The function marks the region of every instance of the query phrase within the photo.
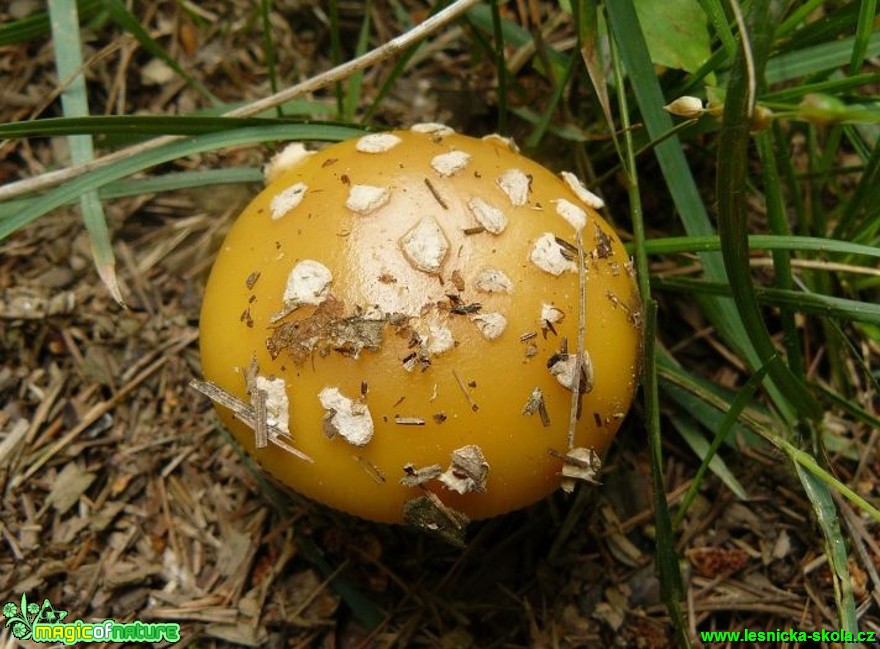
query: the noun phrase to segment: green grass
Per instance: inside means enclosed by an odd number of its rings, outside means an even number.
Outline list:
[[[863,355],[865,348],[880,345],[880,303],[876,274],[880,247],[880,102],[875,94],[880,74],[866,59],[880,55],[880,32],[873,30],[877,2],[782,4],[768,0],[746,3],[750,13],[738,24],[728,2],[693,0],[704,14],[711,51],[694,71],[670,69],[658,75],[656,48],[646,38],[638,1],[559,2],[569,13],[578,46],[562,52],[506,17],[497,1],[471,9],[463,23],[474,57],[483,57],[497,69],[497,127],[525,134],[524,144],[539,157],[553,157],[542,147],[562,142],[585,169],[624,179],[619,203],[629,205],[628,224],[645,307],[646,353],[642,392],[654,492],[657,563],[663,596],[683,645],[688,642],[678,539],[688,506],[713,473],[740,499],[749,493],[724,459],[737,451],[726,442],[735,435],[778,449],[812,506],[831,569],[840,628],[857,629],[857,612],[847,566],[847,540],[835,500],[844,498],[871,520],[880,521],[877,505],[857,494],[827,457],[824,413],[831,412],[852,426],[879,423],[854,395],[879,389],[877,371]],[[70,39],[56,38],[60,78],[68,80],[62,118],[0,124],[1,138],[70,137],[73,166],[92,160],[92,138],[179,136],[155,148],[134,151],[117,164],[89,171],[45,191],[21,193],[0,204],[0,241],[62,206],[80,202],[97,264],[112,286],[113,252],[102,205],[117,197],[260,180],[258,169],[238,168],[134,176],[187,156],[290,139],[334,142],[383,125],[372,121],[423,43],[402,52],[368,103],[363,72],[335,83],[336,114],[328,116],[326,104],[315,104],[316,123],[282,112],[246,119],[197,115],[143,116],[90,116],[80,76],[76,21],[103,16],[134,37],[144,50],[165,61],[212,106],[220,100],[165,53],[122,2],[50,3],[51,16]],[[664,300],[691,299],[718,340],[744,369],[736,391],[721,390],[668,349],[679,329],[662,330],[656,307],[661,296]],[[664,442],[673,430],[694,454],[693,482],[677,510],[669,510],[664,493]],[[507,52],[533,44],[532,72],[545,80],[547,91],[537,106],[511,101],[527,93],[516,73],[507,70]],[[48,13],[0,25],[0,46],[44,38],[50,25]],[[689,123],[670,115],[662,107],[684,92],[717,102],[711,111]],[[333,61],[343,62],[339,8],[334,0],[329,12]],[[264,0],[259,5],[262,48],[275,52],[268,17],[274,3]],[[369,10],[365,12],[353,51],[367,52],[374,29]],[[772,281],[758,281],[751,264],[759,253],[771,261]],[[694,266],[684,276],[651,269],[659,262]],[[661,195],[662,215],[645,214],[645,196]],[[278,59],[267,58],[271,87],[278,88]],[[866,270],[863,275],[842,272],[841,264]],[[809,370],[820,349],[827,350],[816,368]],[[852,366],[861,382],[852,384]]]

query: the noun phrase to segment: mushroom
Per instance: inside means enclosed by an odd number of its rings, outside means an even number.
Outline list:
[[[533,503],[572,479],[583,457],[602,458],[631,404],[640,364],[640,300],[623,245],[595,208],[582,183],[569,173],[559,176],[523,156],[503,137],[474,139],[445,128],[416,127],[342,142],[305,156],[300,147],[287,168],[273,168],[273,179],[235,221],[220,250],[208,280],[200,321],[202,367],[207,380],[231,398],[216,406],[221,419],[246,450],[275,477],[306,497],[365,518],[388,522],[421,521],[423,526],[494,516]]]

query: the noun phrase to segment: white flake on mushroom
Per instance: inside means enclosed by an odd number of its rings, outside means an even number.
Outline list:
[[[344,396],[337,387],[325,387],[318,395],[321,405],[326,411],[325,417],[326,429],[335,434],[339,434],[347,441],[356,446],[364,446],[371,440],[374,430],[374,425],[369,409],[366,404],[356,401]]]
[[[587,221],[587,215],[585,211],[573,203],[565,199],[558,199],[556,202],[556,212],[566,220],[576,231],[583,229]]]
[[[540,322],[543,326],[545,323],[556,324],[560,322],[564,319],[564,312],[557,307],[551,304],[543,303],[541,310]]]
[[[441,136],[447,136],[455,133],[454,129],[444,124],[433,122],[416,123],[409,128],[413,132]]]
[[[307,150],[303,143],[295,142],[288,145],[283,149],[272,157],[268,163],[264,166],[263,173],[267,183],[274,181],[283,173],[309,158],[316,152]]]
[[[448,488],[460,494],[464,494],[472,491],[485,492],[489,466],[479,446],[475,445],[469,445],[453,451],[449,468],[436,478]]]
[[[504,137],[496,133],[486,135],[481,138],[483,141],[501,145],[507,148],[514,153],[519,153],[520,150],[513,138]]]
[[[286,390],[286,381],[282,378],[270,378],[257,375],[255,383],[256,389],[264,392],[266,396],[265,402],[266,408],[266,423],[289,435],[289,402]]]
[[[419,220],[400,240],[400,246],[406,257],[413,267],[427,273],[438,274],[449,249],[449,242],[442,229],[433,217],[427,216]]]
[[[362,215],[368,215],[386,204],[390,199],[391,193],[389,189],[375,186],[355,184],[349,189],[349,194],[345,206],[352,211]]]
[[[561,488],[566,493],[572,493],[578,480],[584,481],[594,484],[599,484],[598,477],[602,467],[602,460],[594,448],[575,447],[569,450],[563,459]]]
[[[566,258],[562,253],[563,247],[556,241],[556,237],[550,232],[542,234],[535,243],[530,253],[529,259],[541,269],[550,274],[558,276],[567,271],[573,272],[577,271],[577,265],[571,260]]]
[[[278,220],[301,203],[308,189],[305,183],[299,182],[285,189],[274,196],[270,202],[271,220]]]
[[[500,337],[507,327],[507,319],[503,314],[495,312],[487,312],[470,316],[471,321],[475,324],[484,338],[488,340],[494,340]]]
[[[597,210],[602,209],[605,205],[603,200],[587,189],[581,180],[574,174],[563,170],[560,175],[568,186],[576,196],[588,206]]]
[[[451,176],[463,170],[468,164],[472,155],[462,151],[454,150],[433,157],[430,164],[433,169],[442,176],[447,177]]]
[[[329,288],[333,278],[330,270],[318,261],[308,259],[299,262],[292,270],[288,277],[283,299],[286,308],[295,308],[303,304],[318,305],[325,301],[329,293]]]
[[[550,373],[556,378],[557,382],[568,390],[575,391],[580,389],[581,377],[584,379],[584,387],[586,392],[591,392],[593,384],[593,370],[591,360],[589,354],[584,350],[582,357],[582,362],[578,369],[577,354],[569,354],[556,361],[549,369]]]
[[[384,153],[396,146],[402,141],[400,137],[390,133],[374,133],[363,136],[356,142],[356,149],[361,152],[368,153]]]
[[[487,231],[493,234],[499,234],[504,231],[508,223],[507,217],[503,211],[479,197],[472,197],[467,204],[470,211],[481,226]]]
[[[433,355],[438,355],[450,350],[455,346],[455,342],[452,331],[446,326],[440,323],[429,323],[427,332],[420,334],[422,338],[422,346],[424,350]]]
[[[527,203],[531,182],[531,178],[520,169],[513,168],[503,172],[496,182],[499,187],[507,196],[513,206],[522,206]]]
[[[480,270],[475,278],[474,285],[477,291],[485,293],[513,293],[513,285],[511,281],[504,272],[495,268],[487,267]]]

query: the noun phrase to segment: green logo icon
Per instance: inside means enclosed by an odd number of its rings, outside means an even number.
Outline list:
[[[145,643],[150,642],[178,642],[180,638],[180,626],[176,623],[149,623],[136,620],[132,622],[120,623],[112,619],[95,622],[76,620],[72,622],[64,622],[69,612],[54,607],[48,599],[44,599],[42,605],[27,600],[27,595],[23,594],[20,603],[8,602],[3,606],[2,612],[6,620],[5,626],[18,641],[62,643],[68,646],[84,643],[129,642]]]
[[[7,602],[3,607],[3,615],[7,619],[6,628],[11,627],[12,635],[19,640],[28,640],[32,637],[34,625],[40,623],[54,624],[63,621],[67,615],[67,611],[55,609],[47,598],[41,606],[35,602],[28,603],[26,594],[23,594],[19,605],[13,602]]]

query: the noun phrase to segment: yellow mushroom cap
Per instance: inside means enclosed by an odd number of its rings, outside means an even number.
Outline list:
[[[402,522],[414,502],[427,502],[471,518],[486,518],[531,504],[560,486],[565,463],[580,467],[584,457],[603,456],[631,403],[640,363],[640,304],[629,258],[615,233],[593,208],[594,198],[571,173],[558,176],[523,156],[501,137],[477,139],[434,128],[368,135],[328,147],[280,172],[234,223],[221,248],[208,281],[201,316],[201,356],[205,378],[252,407],[268,429],[268,443],[257,445],[254,429],[218,405],[220,417],[246,450],[277,479],[316,501],[375,521]],[[576,232],[580,232],[586,293],[582,362],[578,363],[581,280]],[[573,396],[578,410],[572,446],[568,441]]]

